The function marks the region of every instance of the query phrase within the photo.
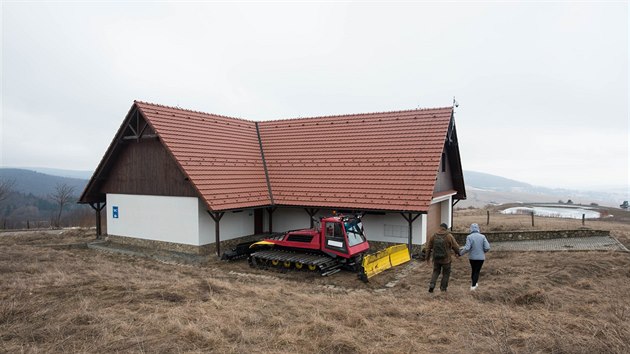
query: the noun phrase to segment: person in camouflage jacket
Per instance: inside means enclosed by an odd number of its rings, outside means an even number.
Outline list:
[[[442,238],[446,253],[444,258],[433,259],[433,271],[428,292],[432,293],[436,285],[437,279],[442,272],[442,277],[440,285],[440,290],[446,292],[451,272],[451,265],[452,259],[450,251],[453,251],[456,256],[459,257],[459,249],[460,247],[454,237],[447,231],[448,227],[444,222],[440,226],[440,230],[429,238],[426,249],[426,260],[429,265],[435,252],[434,247],[436,243],[436,238]]]

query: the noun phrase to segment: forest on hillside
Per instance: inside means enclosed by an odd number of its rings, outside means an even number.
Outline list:
[[[0,169],[0,229],[20,229],[81,226],[85,227],[94,225],[94,213],[88,205],[77,204],[78,199],[87,181],[79,179],[47,175],[28,170],[16,169]]]

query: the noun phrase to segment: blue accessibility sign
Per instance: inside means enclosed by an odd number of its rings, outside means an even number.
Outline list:
[[[119,218],[119,211],[118,206],[113,206],[112,209],[112,214],[113,218]]]

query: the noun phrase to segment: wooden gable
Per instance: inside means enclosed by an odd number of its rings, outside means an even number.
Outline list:
[[[85,189],[79,202],[87,203],[104,202],[106,193],[149,195],[198,197],[198,193],[184,174],[158,137],[154,130],[142,116],[134,104],[123,122],[105,155]]]

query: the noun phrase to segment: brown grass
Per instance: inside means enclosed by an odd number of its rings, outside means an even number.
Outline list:
[[[250,269],[245,262],[227,263],[212,260],[205,266],[180,265],[83,249],[57,249],[35,245],[92,240],[95,236],[87,232],[72,232],[64,235],[54,236],[36,233],[13,236],[0,233],[0,352],[160,352],[197,352],[242,353],[250,352],[389,353],[445,352],[456,353],[626,353],[630,351],[630,254],[617,252],[490,253],[482,271],[479,290],[469,292],[469,266],[464,258],[455,260],[448,294],[429,294],[426,289],[431,269],[416,261],[380,275],[368,284],[363,284],[351,273],[341,273],[325,278],[299,273],[276,273]],[[630,225],[602,221],[601,225],[629,238]],[[392,289],[383,286],[402,273],[407,273]]]

